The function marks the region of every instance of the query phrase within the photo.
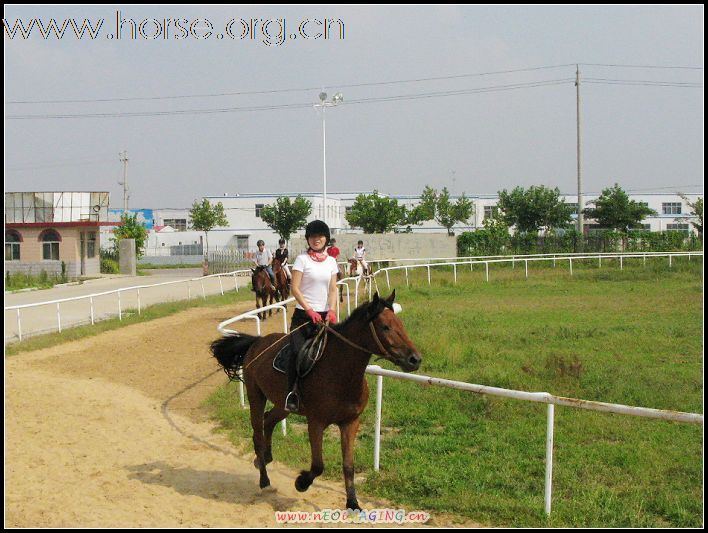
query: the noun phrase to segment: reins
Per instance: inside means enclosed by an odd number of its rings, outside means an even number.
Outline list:
[[[322,329],[332,333],[341,340],[350,346],[360,351],[379,357],[379,358],[392,357],[392,356],[385,348],[381,342],[376,332],[373,322],[369,322],[370,329],[373,337],[379,349],[384,355],[374,353],[370,350],[363,347],[351,341],[334,329],[327,323],[323,323]],[[243,367],[243,372],[248,368],[266,352],[282,340],[287,338],[293,333],[303,327],[309,325],[309,323],[305,323],[292,330],[292,331],[272,343],[252,359],[248,364]],[[322,355],[326,347],[326,343],[325,346],[322,350]]]

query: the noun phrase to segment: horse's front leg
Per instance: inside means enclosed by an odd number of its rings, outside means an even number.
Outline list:
[[[356,437],[360,422],[358,417],[354,420],[346,423],[339,424],[340,431],[343,463],[343,469],[346,493],[347,499],[346,504],[346,509],[360,510],[356,495],[354,484],[354,448]]]
[[[295,485],[296,489],[300,492],[306,491],[310,486],[316,477],[322,474],[324,467],[322,455],[322,449],[323,433],[326,426],[321,422],[308,419],[308,430],[311,449],[311,467],[310,471],[302,471],[296,480]]]

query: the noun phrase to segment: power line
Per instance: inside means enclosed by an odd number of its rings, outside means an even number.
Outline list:
[[[201,98],[269,94],[314,91],[322,90],[323,86],[287,89],[232,92],[167,96],[88,99],[60,100],[7,101],[8,104],[46,104],[69,103],[99,103],[104,102],[169,100],[174,99]],[[504,74],[562,68],[572,66],[572,64],[557,65],[534,67],[467,74],[397,80],[352,84],[333,84],[324,86],[324,88],[335,87],[339,89],[412,83],[446,80]]]
[[[616,64],[587,63],[586,63],[578,63],[578,65],[589,66],[611,67],[624,68],[630,68],[653,69],[674,69],[697,70],[703,70],[703,67],[687,66],[673,66],[651,65],[638,65]]]
[[[208,114],[293,109],[312,108],[312,103],[304,103],[226,108],[196,109],[165,111],[124,112],[75,114],[7,115],[7,119],[17,120],[32,119],[100,118],[116,118],[158,116]],[[452,91],[442,91],[427,93],[397,95],[382,97],[367,98],[345,102],[341,105],[350,105],[382,102],[453,96],[539,87],[563,84],[573,82],[571,78],[505,85],[492,86]]]

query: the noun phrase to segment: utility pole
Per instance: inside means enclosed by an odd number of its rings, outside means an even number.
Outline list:
[[[583,212],[584,207],[582,187],[581,158],[581,131],[580,98],[580,79],[579,66],[576,64],[576,79],[575,83],[576,87],[577,124],[577,172],[578,194],[578,215],[577,219],[578,227],[578,232],[582,235],[584,227]]]
[[[128,161],[127,154],[127,150],[119,154],[120,160],[123,164],[123,181],[118,183],[123,186],[123,196],[124,214],[128,214],[128,199],[127,172],[127,165]]]

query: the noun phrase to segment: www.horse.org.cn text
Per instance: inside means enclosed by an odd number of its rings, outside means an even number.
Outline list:
[[[15,40],[28,40],[34,35],[35,39],[52,40],[72,39],[81,40],[97,40],[102,38],[110,40],[179,40],[192,39],[203,40],[212,39],[230,41],[254,41],[270,46],[281,46],[288,42],[320,40],[344,40],[344,22],[338,18],[309,18],[290,22],[283,18],[267,18],[249,17],[233,18],[222,25],[200,17],[191,20],[177,17],[147,18],[136,20],[116,10],[113,23],[106,23],[107,18],[87,19],[66,18],[57,20],[53,18],[48,20],[39,18],[7,20],[3,18],[6,39]]]

